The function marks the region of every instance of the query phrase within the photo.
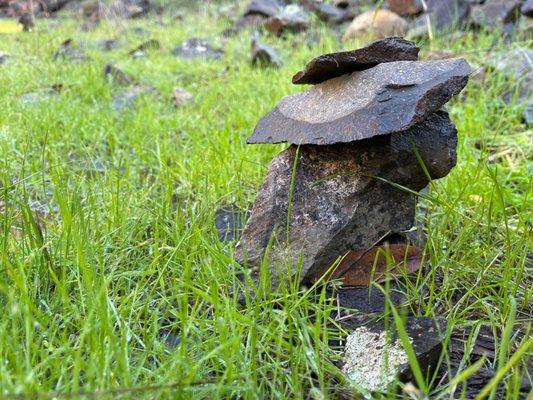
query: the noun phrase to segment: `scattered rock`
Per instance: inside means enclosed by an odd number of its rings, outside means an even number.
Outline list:
[[[184,59],[191,59],[200,58],[205,60],[210,59],[219,59],[225,52],[221,49],[212,47],[208,41],[204,39],[195,38],[191,38],[183,43],[172,51],[172,55],[180,57]]]
[[[247,143],[275,143],[286,142],[296,144],[324,144],[345,143],[404,130],[425,119],[463,89],[467,82],[470,71],[468,63],[461,59],[436,61],[400,61],[379,64],[373,68],[338,77],[319,84],[306,91],[290,96],[284,97],[278,104],[275,109],[261,119]]]
[[[156,93],[155,88],[136,85],[132,87],[124,92],[114,96],[112,102],[112,106],[115,111],[122,111],[129,108],[132,108],[140,97],[148,94],[152,94]]]
[[[304,31],[308,28],[309,22],[309,16],[297,6],[292,5],[284,8],[283,11],[268,19],[265,23],[265,27],[269,32],[279,36],[285,33],[296,33]]]
[[[10,53],[0,52],[0,65],[5,63],[10,57]]]
[[[23,94],[19,99],[20,103],[26,105],[37,105],[41,103],[45,103],[49,102],[58,98],[57,95],[61,92],[62,88],[61,83],[56,85],[52,85],[51,87]]]
[[[35,24],[34,16],[33,15],[28,13],[23,13],[19,18],[18,22],[23,26],[23,30],[26,31],[31,31]]]
[[[375,287],[342,287],[332,294],[337,297],[338,306],[349,311],[351,313],[344,317],[345,323],[352,323],[357,326],[361,321],[367,320],[370,316],[383,313],[385,309],[387,298],[382,291]],[[390,286],[388,297],[395,307],[400,307],[406,303],[406,296],[399,286],[393,282]],[[349,317],[353,315],[352,309],[358,312],[354,315],[355,319]]]
[[[173,95],[174,103],[176,107],[181,107],[185,105],[193,100],[193,95],[184,89],[179,87],[174,87],[173,90]]]
[[[144,53],[144,52],[153,50],[157,50],[161,48],[161,45],[159,41],[155,39],[151,39],[142,43],[134,49],[129,52],[130,55],[134,55],[140,52]]]
[[[420,14],[423,10],[423,6],[421,0],[388,0],[387,4],[387,8],[393,12],[401,16],[412,16]]]
[[[319,19],[327,23],[335,23],[337,24],[346,21],[346,13],[343,9],[324,2],[320,0],[302,0],[301,2],[309,11],[314,12]]]
[[[71,60],[76,61],[82,61],[88,59],[84,52],[74,46],[73,45],[73,39],[67,39],[60,45],[58,49],[55,53],[52,58],[53,61],[57,61],[59,58]]]
[[[106,78],[112,81],[117,84],[122,85],[129,85],[134,83],[134,79],[127,74],[123,71],[116,67],[111,63],[107,63],[104,68],[104,74]]]
[[[253,66],[270,67],[280,68],[283,64],[274,49],[267,45],[260,42],[256,39],[253,39],[251,46],[251,62]]]
[[[514,24],[520,15],[521,0],[486,0],[484,4],[473,6],[471,10],[471,22],[474,26],[489,29],[499,28],[502,29],[508,24]]]
[[[512,86],[507,93],[504,94],[503,99],[508,104],[517,91],[518,93],[518,102],[529,101],[533,96],[533,50],[520,47],[516,47],[515,49],[495,54],[493,58],[488,62],[489,66],[512,79]]]
[[[407,23],[398,15],[391,11],[383,9],[376,10],[370,10],[354,18],[354,19],[348,27],[343,37],[343,40],[356,39],[368,39],[366,38],[379,39],[394,36],[403,36],[407,28]]]
[[[426,186],[428,181],[413,151],[414,144],[433,178],[444,177],[455,163],[456,131],[446,112],[438,111],[425,120],[406,131],[359,142],[326,146],[291,146],[274,158],[254,204],[251,215],[235,252],[239,264],[255,268],[252,272],[252,278],[257,279],[268,242],[273,243],[268,255],[273,288],[286,277],[294,275],[296,266],[301,264],[300,282],[306,284],[318,273],[331,265],[332,261],[354,249],[370,247],[387,234],[408,230],[414,225],[415,201],[412,195],[380,180],[375,180],[371,176],[378,176],[416,191]],[[295,131],[289,126],[286,132]]]
[[[284,2],[276,0],[251,0],[246,7],[244,12],[244,16],[253,15],[260,15],[264,17],[270,17],[274,16],[278,14],[283,10]]]
[[[348,379],[369,392],[379,392],[386,391],[399,375],[400,380],[405,382],[413,379],[408,357],[398,337],[394,321],[389,321],[388,330],[383,322],[374,323],[356,328],[346,339],[345,352],[345,360],[342,370]],[[404,325],[421,369],[423,376],[428,376],[437,366],[446,334],[446,321],[441,318],[422,318],[408,317]]]
[[[468,0],[426,0],[427,8],[428,12],[423,14],[416,19],[413,24],[413,28],[409,30],[408,37],[418,38],[428,36],[429,30],[427,20],[429,15],[431,29],[433,33],[442,32],[449,32],[457,28],[461,28],[467,21],[470,9],[470,5]]]
[[[123,18],[137,18],[144,15],[150,11],[150,4],[149,0],[114,0],[111,4],[109,9],[111,14]]]
[[[533,18],[533,0],[526,0],[526,2],[522,5],[521,9],[521,13],[526,16],[531,18],[532,16]]]
[[[250,214],[235,206],[226,206],[217,210],[215,214],[215,226],[217,230],[219,240],[224,243],[240,239],[245,223],[249,215]]]
[[[119,45],[118,41],[115,39],[103,39],[105,40],[100,40],[98,43],[98,47],[103,51],[111,51],[116,49],[120,46]]]
[[[308,63],[303,71],[299,71],[292,79],[293,84],[318,84],[330,79],[356,71],[368,69],[382,63],[398,61],[414,61],[418,60],[419,47],[409,41],[396,37],[393,37],[377,41],[363,48],[351,51],[332,53],[319,56],[315,58]]]

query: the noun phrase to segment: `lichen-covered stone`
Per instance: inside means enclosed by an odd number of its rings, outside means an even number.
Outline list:
[[[405,130],[424,120],[431,114],[442,107],[450,98],[460,92],[467,83],[470,71],[468,63],[463,58],[433,61],[400,61],[379,64],[375,67],[335,78],[314,86],[308,90],[291,96],[284,97],[273,110],[261,119],[247,143],[275,143],[286,142],[294,144],[317,144],[322,145],[340,143],[346,143]]]
[[[413,190],[420,190],[428,184],[427,178],[413,150],[415,145],[433,179],[445,176],[456,162],[456,129],[445,112],[438,111],[422,122],[403,132],[354,143],[325,146],[292,146],[275,157],[256,199],[249,219],[235,253],[238,262],[253,268],[252,277],[257,280],[259,276],[257,269],[261,266],[266,249],[270,247],[267,257],[273,287],[277,286],[283,278],[293,277],[301,264],[300,281],[306,283],[319,272],[350,250],[371,246],[385,234],[405,231],[413,226],[415,211],[415,200],[413,195],[383,180],[405,186]]]

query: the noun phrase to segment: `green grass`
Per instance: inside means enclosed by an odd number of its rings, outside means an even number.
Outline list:
[[[277,48],[286,65],[280,70],[251,68],[248,62],[249,38],[247,32],[226,40],[224,58],[214,61],[184,61],[170,55],[172,48],[191,36],[217,36],[229,23],[212,9],[177,20],[166,14],[158,24],[155,19],[104,23],[91,32],[81,32],[78,20],[40,20],[34,32],[0,35],[0,49],[13,55],[0,69],[0,330],[0,398],[50,398],[306,398],[336,398],[347,389],[335,364],[343,355],[327,343],[346,334],[332,325],[336,305],[317,287],[310,293],[293,287],[280,294],[259,296],[242,307],[232,293],[238,281],[232,245],[219,243],[213,221],[215,208],[228,203],[249,209],[270,160],[283,146],[251,146],[244,144],[257,122],[282,96],[302,89],[290,84],[291,76],[315,55],[356,45],[340,45],[326,27],[316,26],[314,33],[319,40],[308,49],[305,36],[263,39]],[[472,82],[461,97],[450,102],[450,111],[459,131],[458,165],[447,178],[433,183],[423,202],[427,209],[428,251],[431,266],[405,287],[412,313],[419,316],[445,316],[449,327],[489,325],[497,335],[496,378],[487,395],[499,384],[508,399],[515,399],[532,351],[530,333],[532,317],[532,191],[531,132],[521,122],[521,105],[504,105],[501,95],[513,84],[500,75],[490,72],[483,83]],[[486,61],[492,42],[502,51],[516,44],[502,43],[500,34],[468,34],[461,38],[439,37],[423,51],[451,49],[478,67]],[[111,108],[112,97],[125,89],[103,79],[103,66],[109,60],[158,93],[142,97],[133,108],[118,113]],[[471,363],[466,359],[462,374],[449,377],[439,385],[426,377],[430,398],[460,398]],[[70,37],[88,53],[89,62],[50,61],[60,43]],[[22,94],[44,90],[55,84],[64,84],[61,92],[36,105],[20,102]],[[148,38],[159,39],[164,47],[142,59],[133,59],[127,52]],[[194,94],[194,102],[181,109],[173,108],[172,87],[181,86]],[[99,52],[96,40],[117,37],[124,47],[110,53]],[[160,331],[171,331],[182,341],[178,347],[167,347]],[[132,32],[134,27],[144,27],[149,33],[143,38]]]

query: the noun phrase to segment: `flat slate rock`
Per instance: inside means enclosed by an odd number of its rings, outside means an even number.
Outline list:
[[[338,77],[319,84],[306,91],[290,96],[284,97],[273,110],[261,119],[247,143],[271,143],[314,144],[323,145],[339,143],[347,143],[382,135],[403,131],[424,120],[462,90],[467,83],[470,71],[468,63],[463,58],[432,61],[401,61],[379,64],[373,68]]]
[[[375,287],[342,287],[333,294],[338,299],[338,306],[344,309],[354,310],[364,314],[381,314],[385,311],[385,306],[388,300],[381,290]],[[401,307],[406,301],[406,296],[394,282],[390,284],[391,289],[389,293],[389,297],[392,303],[396,307]]]
[[[365,47],[351,51],[332,53],[321,55],[315,58],[308,63],[303,71],[296,73],[292,79],[292,84],[318,84],[330,79],[344,75],[355,71],[359,71],[371,68],[381,63],[400,61],[414,61],[418,60],[419,47],[412,42],[406,40],[398,37],[392,37],[376,41]]]
[[[373,323],[355,328],[346,339],[344,362],[342,370],[347,378],[369,392],[385,392],[398,376],[401,381],[405,382],[412,381],[414,377],[409,364],[407,355],[398,337],[394,320],[389,320],[387,328],[383,321]],[[437,366],[446,336],[446,321],[442,318],[407,317],[404,324],[423,376],[428,376]]]
[[[295,277],[297,267],[301,266],[300,283],[307,284],[318,274],[349,251],[373,246],[387,234],[408,231],[415,223],[415,200],[412,194],[387,183],[371,178],[375,175],[417,191],[425,187],[429,182],[413,150],[415,145],[433,180],[447,175],[456,162],[457,131],[445,111],[438,111],[407,131],[353,143],[324,146],[291,146],[273,159],[263,184],[255,200],[250,217],[235,251],[236,260],[243,266],[251,268],[251,279],[259,279],[259,268],[266,263],[269,267],[273,289],[288,278]]]
[[[204,59],[219,59],[224,53],[223,49],[215,48],[206,40],[197,38],[192,38],[182,43],[172,51],[172,54],[187,60],[192,59],[199,58]]]

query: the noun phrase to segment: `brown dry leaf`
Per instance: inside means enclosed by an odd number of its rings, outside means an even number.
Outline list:
[[[387,245],[378,245],[368,249],[361,249],[350,251],[343,259],[331,275],[330,279],[342,279],[344,286],[368,286],[373,282],[384,283],[387,279],[387,274],[391,277],[397,276],[404,272],[408,274],[416,272],[421,267],[423,259],[423,250],[415,246],[404,244],[389,244]],[[320,278],[323,274],[323,272],[315,278]]]

